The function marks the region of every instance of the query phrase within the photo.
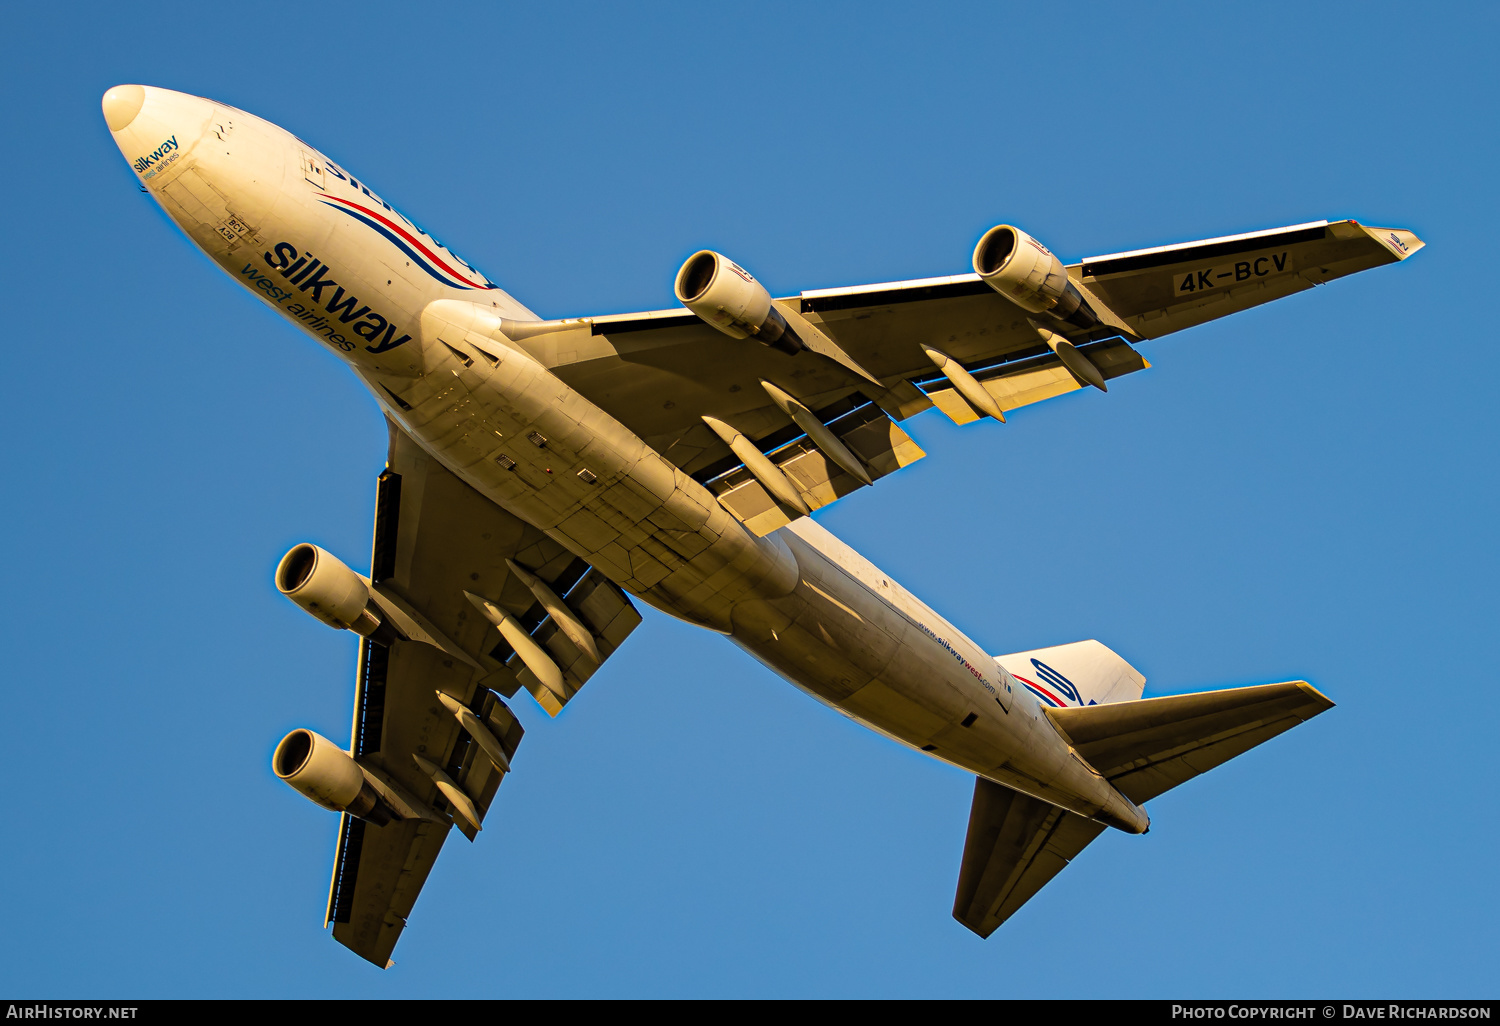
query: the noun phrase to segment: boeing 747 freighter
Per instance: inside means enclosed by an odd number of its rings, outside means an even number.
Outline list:
[[[987,937],[1106,828],[1145,833],[1149,800],[1332,706],[1302,680],[1142,700],[1144,676],[1096,640],[994,657],[809,516],[926,455],[899,424],[930,407],[964,425],[1145,369],[1137,344],[1408,256],[1424,244],[1410,232],[1334,220],[1063,263],[1021,228],[1000,224],[978,240],[969,274],[771,296],[746,269],[714,250],[694,253],[675,276],[676,309],[559,320],[540,319],[334,161],[287,131],[226,104],[162,88],[122,84],[103,96],[104,120],[147,193],[226,274],[343,360],[379,403],[390,425],[387,467],[378,479],[372,552],[365,574],[311,543],[293,547],[274,572],[279,591],[320,621],[360,639],[349,747],[299,728],[274,749],[275,774],[340,819],[326,919],[339,943],[384,968],[451,828],[474,841],[516,756],[523,729],[506,702],[523,689],[556,717],[639,624],[638,601],[725,636],[796,687],[886,736],[976,776],[953,916]]]

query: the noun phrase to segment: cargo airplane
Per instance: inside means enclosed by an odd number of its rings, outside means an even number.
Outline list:
[[[1138,344],[1411,255],[1424,244],[1409,231],[1327,221],[1063,262],[1038,240],[1010,224],[989,229],[972,252],[972,273],[772,296],[746,269],[718,251],[695,252],[675,275],[676,309],[565,319],[540,319],[340,165],[287,131],[226,104],[162,88],[121,84],[103,95],[103,117],[144,190],[229,277],[343,360],[379,403],[390,426],[387,465],[377,479],[372,551],[365,573],[311,543],[294,546],[274,570],[278,590],[317,619],[360,639],[349,747],[300,728],[275,746],[273,771],[294,789],[340,816],[325,926],[354,953],[385,968],[450,829],[476,839],[524,733],[506,701],[522,689],[556,717],[640,623],[637,601],[724,635],[797,688],[893,740],[976,776],[952,915],[986,938],[1106,828],[1145,833],[1149,800],[1332,706],[1303,680],[1142,700],[1144,676],[1104,645],[1091,640],[995,657],[808,516],[926,455],[899,424],[932,407],[959,424],[1004,419],[1008,411],[1147,368]]]

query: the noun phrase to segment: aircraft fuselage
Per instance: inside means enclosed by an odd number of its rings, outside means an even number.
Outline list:
[[[1024,687],[968,637],[809,519],[758,538],[720,506],[714,495],[548,369],[559,361],[545,334],[511,340],[500,323],[536,321],[534,314],[380,198],[351,172],[269,122],[205,99],[145,86],[142,107],[113,135],[144,186],[194,242],[236,281],[347,363],[390,418],[455,475],[507,511],[540,529],[633,595],[676,617],[724,634],[792,684],[883,734],[988,779],[1125,830],[1143,832],[1147,817],[1074,753]]]

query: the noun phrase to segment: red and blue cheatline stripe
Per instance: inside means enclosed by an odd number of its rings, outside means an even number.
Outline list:
[[[339,197],[325,196],[322,201],[372,228],[393,243],[433,278],[446,285],[469,289],[495,289],[489,282],[475,283],[450,265],[399,224],[380,212]]]
[[[1013,674],[1017,680],[1021,681],[1026,688],[1039,698],[1050,705],[1059,708],[1068,707],[1069,703],[1037,684],[1025,678]]]

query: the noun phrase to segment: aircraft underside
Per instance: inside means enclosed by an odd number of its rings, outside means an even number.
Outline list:
[[[385,966],[450,828],[476,839],[525,733],[507,702],[523,690],[556,717],[640,624],[639,601],[726,636],[799,688],[892,739],[975,774],[976,789],[953,915],[986,937],[1107,826],[1144,833],[1146,801],[1332,706],[1305,681],[1142,700],[1143,676],[1096,640],[995,657],[813,521],[811,514],[926,456],[901,423],[933,407],[958,424],[1004,420],[1008,411],[1082,388],[1107,393],[1111,381],[1146,368],[1138,344],[1365,269],[1403,260],[1423,245],[1411,232],[1331,221],[1088,259],[1066,266],[1035,238],[1008,224],[987,231],[972,253],[972,274],[771,296],[747,270],[713,250],[693,254],[674,280],[679,308],[603,317],[541,320],[338,165],[282,129],[221,103],[147,86],[118,86],[104,96],[105,120],[147,191],[227,274],[348,364],[389,420],[388,461],[378,483],[371,565],[361,574],[316,545],[295,546],[276,569],[279,590],[323,623],[359,638],[354,730],[348,748],[303,729],[286,736],[272,758],[278,776],[340,817],[328,916],[336,940]]]

